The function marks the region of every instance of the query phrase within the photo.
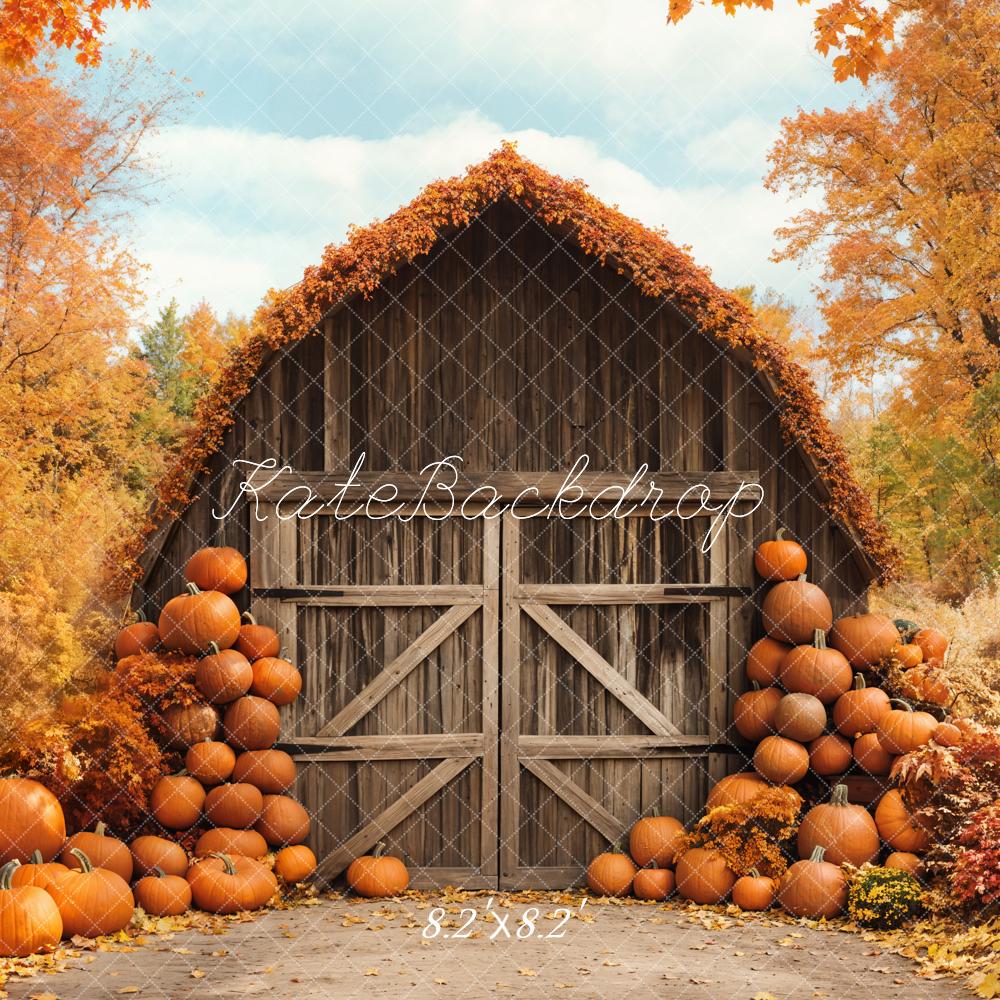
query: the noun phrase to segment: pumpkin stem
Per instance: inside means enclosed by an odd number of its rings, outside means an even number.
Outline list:
[[[890,705],[894,704],[902,706],[903,710],[911,712],[913,711],[912,705],[908,702],[903,699],[899,698],[890,698]]]
[[[257,622],[254,616],[248,611],[244,611],[241,617],[247,621],[251,625],[257,625]]]
[[[44,860],[42,853],[39,849],[35,849],[30,857],[29,862],[34,865],[42,864]]]
[[[753,691],[760,691],[761,689],[760,684],[754,679],[751,683]]]
[[[81,850],[75,847],[70,849],[70,854],[74,856],[79,862],[81,866],[81,872],[88,873],[93,870],[93,866],[88,856]]]
[[[814,629],[814,639],[813,644],[816,649],[825,649],[827,648],[825,632],[821,629]]]
[[[221,651],[216,641],[213,640],[209,642],[209,649],[210,655],[219,655]]]
[[[142,623],[148,621],[144,613],[141,608],[135,610],[135,614],[136,622]]]
[[[213,852],[206,856],[217,858],[223,861],[225,874],[234,875],[237,873],[235,868],[229,855],[217,852]]]
[[[785,527],[779,527],[775,534],[775,540],[780,541],[784,540],[785,534]]]
[[[859,672],[854,675],[853,688],[855,690],[864,690],[866,687],[866,683],[862,673]]]
[[[826,848],[820,845],[817,845],[812,852],[809,859],[811,862],[818,863],[823,862]]]
[[[153,874],[158,878],[164,878],[166,874],[162,868],[158,866],[153,866]]]
[[[753,878],[760,878],[761,876],[759,871],[755,866],[749,870],[748,875]]]
[[[194,596],[202,592],[200,590],[196,584],[192,582],[188,582],[186,585],[186,588],[190,596]]]
[[[98,821],[95,825],[94,829],[94,833],[99,836],[105,836],[107,828],[103,821]]]
[[[14,872],[21,864],[20,860],[14,859],[5,864],[0,871],[0,890],[11,890],[11,880]]]
[[[375,846],[371,856],[378,858],[382,857],[385,849],[385,841],[379,841]]]
[[[797,580],[799,582],[806,582],[807,578],[807,574],[803,573],[798,575]]]
[[[834,788],[832,792],[830,801],[832,805],[841,806],[846,806],[848,803],[848,787],[844,784],[837,784]]]

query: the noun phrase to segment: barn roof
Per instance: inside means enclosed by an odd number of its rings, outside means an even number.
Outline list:
[[[161,481],[147,523],[114,565],[134,579],[138,574],[138,557],[155,527],[180,512],[189,501],[195,479],[222,444],[225,432],[233,422],[234,405],[246,395],[267,353],[306,336],[332,307],[356,295],[368,296],[401,267],[430,252],[443,234],[468,225],[490,206],[506,197],[533,213],[542,224],[572,236],[583,251],[632,281],[645,295],[668,299],[683,315],[722,344],[749,355],[777,405],[785,440],[798,446],[824,486],[826,511],[854,537],[875,577],[884,582],[896,575],[901,556],[875,515],[869,497],[855,479],[843,442],[831,427],[810,376],[781,345],[763,331],[745,301],[714,284],[707,271],[663,235],[600,201],[578,180],[566,181],[520,156],[512,144],[506,144],[461,176],[431,182],[414,200],[384,220],[351,230],[345,244],[327,246],[320,263],[307,269],[301,281],[289,289],[270,293],[255,318],[253,335],[233,352],[208,395],[203,399],[177,459]]]

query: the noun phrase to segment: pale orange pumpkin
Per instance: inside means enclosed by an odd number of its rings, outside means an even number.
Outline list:
[[[789,692],[813,695],[825,704],[832,704],[851,687],[852,673],[847,660],[838,650],[827,648],[825,634],[817,628],[812,637],[812,644],[795,646],[783,659],[779,669],[779,683]]]
[[[696,847],[685,852],[678,858],[675,869],[675,880],[678,893],[684,898],[703,905],[720,903],[728,897],[737,878],[727,865],[723,855],[714,849]]]
[[[807,743],[818,738],[825,730],[827,719],[826,709],[821,701],[812,694],[800,693],[792,693],[782,697],[776,707],[772,723],[776,734],[801,743]]]
[[[808,560],[805,551],[799,543],[784,537],[784,528],[777,530],[774,540],[764,541],[757,547],[754,557],[754,564],[757,572],[765,581],[793,581],[806,572]]]
[[[845,656],[851,667],[858,669],[873,666],[892,654],[898,644],[899,634],[892,620],[883,614],[867,613],[853,616],[844,616],[835,621],[830,632],[830,644]]]
[[[11,878],[11,886],[18,887],[31,885],[42,889],[46,889],[51,880],[58,874],[65,873],[69,869],[60,862],[45,862],[40,851],[36,850],[26,864],[19,864],[13,871]]]
[[[932,733],[931,739],[939,745],[947,747],[954,747],[960,745],[963,741],[963,734],[960,728],[951,722],[946,720],[937,725]]]
[[[833,612],[828,598],[819,587],[807,581],[802,574],[797,580],[778,583],[765,596],[762,606],[762,615],[765,630],[769,636],[780,641],[798,645],[812,642],[816,631],[828,632],[833,622]]]

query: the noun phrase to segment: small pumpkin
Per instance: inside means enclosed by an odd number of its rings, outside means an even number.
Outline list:
[[[217,644],[213,642],[209,644],[210,652],[198,662],[195,675],[195,684],[198,690],[209,703],[217,705],[226,704],[246,694],[250,689],[253,679],[253,671],[249,660],[241,653],[233,649],[220,650]]]
[[[187,854],[180,844],[162,837],[151,835],[142,835],[131,841],[130,848],[135,873],[141,877],[150,876],[158,869],[169,876],[184,876],[189,865]]]
[[[830,632],[830,644],[845,656],[851,667],[858,669],[873,666],[889,656],[898,645],[899,635],[893,621],[883,614],[867,613],[858,615],[841,617],[835,621]]]
[[[757,742],[775,730],[773,726],[775,711],[782,698],[782,692],[776,687],[762,688],[754,681],[752,690],[743,693],[735,701],[733,711],[734,725],[738,733],[745,739],[751,742]]]
[[[268,852],[268,846],[262,835],[254,830],[241,830],[219,827],[205,832],[199,837],[194,847],[193,854],[197,857],[206,857],[216,854],[236,855],[259,859],[264,857]]]
[[[889,774],[894,757],[885,750],[876,733],[868,733],[857,738],[854,743],[853,754],[855,760],[860,768],[869,774],[875,776],[885,776]]]
[[[308,837],[310,826],[309,815],[302,805],[290,797],[282,795],[264,795],[260,819],[254,827],[271,846],[283,846],[301,843]]]
[[[675,879],[674,872],[667,868],[663,868],[653,865],[641,868],[635,873],[633,881],[633,893],[639,900],[656,901],[662,901],[668,898],[675,888]]]
[[[206,819],[214,826],[248,829],[261,819],[263,808],[263,796],[256,786],[246,783],[225,783],[212,788],[205,797],[204,812]]]
[[[171,598],[163,608],[159,619],[158,628],[164,648],[192,655],[203,653],[213,642],[221,649],[229,649],[238,638],[240,627],[240,613],[231,599],[221,592],[213,590],[201,590],[193,583],[189,583],[187,593]]]
[[[235,750],[262,750],[271,748],[276,741],[280,731],[280,716],[277,708],[271,701],[252,695],[247,695],[236,700],[226,710],[223,721],[223,729],[226,739]]]
[[[784,528],[777,531],[774,539],[762,542],[755,551],[754,560],[755,569],[762,579],[768,581],[793,581],[806,572],[808,562],[806,552],[799,543],[784,537]]]
[[[166,732],[166,749],[185,751],[193,745],[215,737],[219,726],[219,717],[217,712],[212,706],[202,703],[194,703],[185,705],[172,705],[162,713],[163,726]]]
[[[865,807],[848,803],[848,787],[839,783],[833,790],[829,803],[816,805],[806,813],[799,827],[797,845],[800,858],[809,858],[817,846],[824,847],[827,861],[837,865],[849,863],[857,867],[874,859],[879,852],[879,834],[875,823]]]
[[[187,562],[184,572],[185,579],[194,584],[203,591],[216,591],[226,595],[235,593],[243,588],[247,581],[247,562],[237,549],[230,547],[203,547],[195,552]]]
[[[952,722],[945,720],[936,726],[931,735],[931,739],[940,746],[953,747],[960,745],[963,741],[963,734],[961,729]]]
[[[91,938],[120,931],[130,922],[134,909],[134,899],[127,882],[116,872],[106,869],[93,867],[85,853],[74,847],[74,856],[80,870],[70,869],[52,879],[47,889],[58,909],[63,923],[63,932],[66,937],[81,936]]]
[[[234,781],[245,782],[255,785],[265,794],[283,794],[293,787],[296,775],[296,766],[292,757],[284,751],[273,749],[245,751],[237,757],[232,776]]]
[[[943,673],[930,664],[923,664],[906,672],[901,678],[898,689],[902,696],[918,701],[940,706],[948,705],[951,700],[951,690]]]
[[[116,872],[126,882],[130,882],[133,872],[133,861],[131,852],[124,842],[107,834],[107,828],[103,822],[98,822],[92,832],[84,831],[74,834],[67,840],[66,845],[60,856],[60,861],[70,869],[77,869],[81,866],[80,856],[81,852],[86,855],[93,867]]]
[[[815,919],[830,918],[843,912],[847,904],[848,890],[847,879],[840,867],[824,860],[824,847],[816,846],[808,860],[800,860],[789,867],[780,879],[777,897],[782,907],[794,916]]]
[[[174,916],[188,912],[192,903],[192,890],[188,881],[179,875],[165,873],[163,869],[156,867],[151,874],[146,875],[137,881],[134,890],[136,903],[148,914],[159,917]]]
[[[828,632],[833,622],[833,612],[828,598],[817,585],[807,582],[804,573],[795,580],[778,583],[765,596],[762,606],[764,628],[768,635],[777,640],[797,645],[812,642],[816,631]]]
[[[280,650],[280,638],[274,629],[258,624],[252,613],[244,611],[241,619],[247,623],[242,625],[234,648],[252,662],[265,657],[278,657]]]
[[[752,683],[757,683],[762,689],[776,684],[781,661],[784,657],[793,647],[789,644],[766,636],[753,644],[748,653],[746,664],[746,677]]]
[[[863,674],[857,673],[854,679],[853,688],[839,697],[834,706],[833,713],[834,726],[841,735],[851,738],[876,731],[879,723],[891,708],[888,694],[880,688],[870,688],[866,686]]]
[[[647,816],[638,820],[631,829],[629,839],[629,852],[632,858],[641,869],[653,864],[662,869],[672,865],[684,836],[684,825],[674,817],[664,816]]]
[[[154,650],[159,645],[160,639],[159,632],[155,624],[147,621],[141,611],[136,611],[136,622],[121,629],[116,638],[114,645],[114,657],[119,660],[129,656],[138,655]]]
[[[19,864],[13,871],[11,878],[12,887],[33,886],[45,889],[53,877],[68,870],[61,862],[45,862],[40,851],[35,850],[26,864]]]
[[[260,862],[248,857],[213,854],[196,862],[188,871],[187,878],[191,888],[193,904],[199,909],[216,914],[228,914],[257,909],[265,905],[277,890],[277,881],[273,873]]]
[[[934,628],[926,628],[918,630],[911,641],[922,649],[924,661],[943,660],[948,647],[948,640],[942,632]]]
[[[230,778],[234,771],[237,759],[234,751],[225,742],[206,739],[189,747],[185,757],[185,770],[203,785],[209,787],[220,784]]]
[[[891,708],[881,719],[876,730],[881,745],[889,754],[903,754],[911,752],[926,744],[929,740],[938,723],[934,717],[926,712],[914,711],[908,703],[900,699],[892,699],[891,704],[902,706],[898,708]]]
[[[777,734],[802,743],[807,743],[818,738],[825,730],[827,719],[826,709],[821,701],[812,694],[795,692],[783,696],[778,703],[773,717],[773,727]]]
[[[880,836],[888,845],[898,851],[918,854],[926,850],[930,843],[929,833],[912,815],[906,806],[898,789],[889,789],[880,799],[876,807],[874,818]]]
[[[893,655],[900,664],[903,669],[910,669],[919,665],[923,660],[923,652],[920,646],[913,643],[899,645],[893,652]]]
[[[892,868],[905,871],[917,878],[922,868],[922,862],[918,855],[909,852],[899,851],[894,851],[889,854],[884,863],[884,867],[888,868]]]
[[[35,850],[39,851],[45,861],[51,861],[59,852],[66,838],[66,827],[62,808],[56,796],[41,783],[27,778],[0,778],[0,864],[13,860],[27,861]]]
[[[266,699],[276,705],[282,706],[292,703],[299,695],[302,685],[302,678],[298,669],[285,659],[274,657],[265,657],[255,661],[252,665],[252,684],[250,690],[252,694]]]
[[[371,855],[364,855],[352,861],[347,871],[346,880],[350,889],[358,895],[368,898],[384,898],[398,895],[405,891],[409,884],[409,873],[402,860],[394,856],[384,854],[385,844],[380,842],[375,847]]]
[[[181,774],[161,777],[154,787],[150,797],[150,810],[152,815],[160,825],[168,829],[185,830],[196,824],[200,818],[206,795],[204,787],[194,778],[187,775]]]
[[[727,865],[723,855],[714,849],[696,847],[688,850],[678,858],[675,869],[675,877],[677,892],[684,898],[703,905],[720,903],[728,897],[737,878]]]
[[[58,908],[46,890],[33,885],[12,886],[12,876],[21,863],[15,859],[4,864],[0,871],[0,957],[26,957],[46,949],[54,948],[60,941],[63,931],[62,921]]]
[[[837,734],[824,734],[808,744],[810,768],[815,774],[824,777],[829,777],[843,774],[850,768],[853,762],[852,746],[847,740]]]
[[[739,772],[725,777],[715,784],[708,794],[706,801],[706,808],[711,809],[721,806],[742,804],[769,790],[770,785],[754,772]]]
[[[809,769],[809,754],[805,747],[799,743],[781,736],[768,736],[758,746],[753,757],[754,767],[761,776],[773,784],[778,785],[794,784],[804,778]]]
[[[812,637],[812,644],[795,646],[784,658],[779,668],[779,682],[789,693],[802,693],[814,696],[825,704],[833,703],[850,688],[852,679],[851,669],[845,657],[839,651],[827,648],[825,634],[817,628]]]
[[[317,866],[317,860],[312,850],[304,845],[295,845],[280,849],[275,855],[274,872],[285,884],[293,884],[302,882],[308,879],[315,873]]]
[[[777,884],[774,879],[761,875],[756,868],[752,868],[748,874],[737,879],[733,886],[732,893],[732,902],[741,909],[746,911],[761,912],[769,909],[774,903],[777,893]]]

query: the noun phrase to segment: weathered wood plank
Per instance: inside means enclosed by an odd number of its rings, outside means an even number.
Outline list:
[[[656,736],[570,736],[522,735],[518,739],[519,758],[564,759],[578,758],[586,760],[605,758],[644,758],[652,756],[686,756],[692,753],[701,753],[714,745],[708,736],[686,735],[668,737]]]
[[[338,737],[298,736],[284,739],[277,744],[302,762],[316,762],[417,759],[468,756],[481,756],[484,752],[483,734],[475,733],[456,734],[410,734],[399,736],[344,736]]]

